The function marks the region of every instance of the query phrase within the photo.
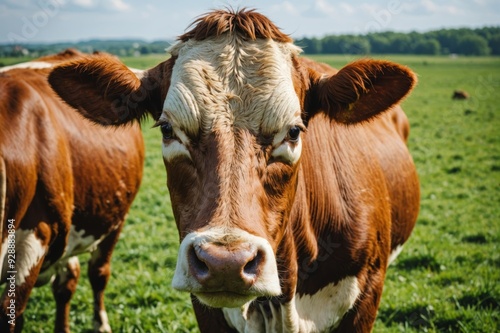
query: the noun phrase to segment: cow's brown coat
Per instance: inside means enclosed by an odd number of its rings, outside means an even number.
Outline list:
[[[48,282],[52,274],[47,272],[63,257],[68,257],[86,249],[74,249],[76,253],[65,253],[65,249],[74,245],[69,238],[71,228],[85,236],[102,240],[95,250],[89,264],[88,273],[94,293],[94,316],[98,328],[103,325],[101,315],[104,310],[103,293],[110,274],[110,258],[130,206],[138,190],[142,175],[144,152],[142,135],[137,124],[117,129],[106,128],[92,123],[84,119],[57,96],[48,84],[47,79],[50,69],[15,68],[0,73],[0,166],[1,179],[6,179],[6,192],[4,196],[0,193],[2,232],[2,244],[6,244],[8,233],[8,220],[14,219],[16,232],[33,232],[46,251],[34,267],[26,267],[30,274],[25,277],[17,276],[18,280],[25,278],[24,283],[16,286],[15,297],[16,315],[15,326],[8,324],[10,320],[8,306],[12,298],[6,291],[2,294],[0,310],[0,331],[5,332],[22,329],[22,316],[34,285]],[[66,258],[60,267],[55,268],[58,274],[52,284],[57,307],[55,328],[57,332],[69,331],[69,301],[75,290],[80,271],[79,264],[73,260],[66,263]],[[72,49],[59,54],[38,59],[39,61],[55,65],[69,60],[93,58]],[[20,259],[30,255],[20,248],[16,254],[18,276],[21,274]]]
[[[371,330],[376,316],[390,254],[407,240],[415,223],[419,207],[419,186],[414,164],[405,144],[409,131],[408,120],[397,103],[408,94],[417,80],[408,68],[386,61],[360,60],[338,71],[326,66],[292,54],[293,69],[290,73],[307,130],[300,136],[303,143],[302,155],[298,163],[272,159],[271,137],[237,125],[230,131],[222,132],[216,123],[190,135],[189,155],[165,160],[172,205],[178,226],[181,240],[195,232],[202,234],[214,230],[240,230],[266,240],[274,250],[282,293],[279,297],[259,298],[248,307],[248,322],[253,315],[262,315],[261,320],[268,320],[275,303],[279,307],[272,314],[290,310],[291,317],[275,322],[279,326],[291,318],[288,329],[300,325],[289,306],[295,298],[318,293],[324,286],[333,286],[348,278],[354,277],[360,292],[350,310],[341,314],[341,321],[325,329],[343,332],[367,332]],[[172,58],[152,69],[141,80],[135,79],[125,70],[110,72],[109,68],[118,68],[119,64],[112,59],[101,59],[101,63],[79,62],[58,68],[52,73],[51,82],[60,95],[93,121],[118,124],[142,117],[147,111],[157,120],[164,131],[164,143],[177,140],[170,131],[171,123],[161,117],[163,102],[168,94],[172,73],[178,57],[176,53]],[[291,39],[282,33],[265,17],[252,11],[222,11],[212,12],[196,21],[194,27],[179,38],[181,42],[216,40],[231,33],[239,43],[250,43],[260,40],[273,40],[278,43],[290,43]],[[232,235],[228,234],[211,243],[196,244],[189,255],[189,274],[205,273],[204,257],[215,256],[214,267],[230,268],[241,259],[243,243],[229,241]],[[194,295],[193,301],[201,332],[234,332],[235,324],[228,322],[221,309],[207,308]],[[90,105],[82,95],[66,94],[63,87],[70,84],[79,87],[77,82],[91,74],[95,77],[87,86],[94,101]],[[204,282],[196,276],[201,285],[190,290],[196,295],[221,292],[219,285]],[[227,292],[246,293],[244,289],[227,285]],[[123,102],[113,109],[113,102],[120,94],[125,95]],[[227,266],[223,265],[225,259],[218,253],[230,253]],[[314,312],[323,310],[320,305]]]

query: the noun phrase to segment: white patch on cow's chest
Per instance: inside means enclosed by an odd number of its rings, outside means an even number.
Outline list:
[[[249,311],[249,303],[241,308],[223,308],[223,313],[227,323],[241,333],[248,332],[269,332],[267,333],[282,332],[321,333],[330,331],[338,327],[342,319],[349,309],[353,307],[361,292],[359,287],[357,278],[353,276],[345,278],[337,283],[332,283],[326,286],[313,295],[296,296],[290,303],[276,305],[269,303],[267,307],[259,306],[251,311]]]
[[[296,307],[300,318],[304,321],[309,322],[314,329],[310,332],[322,332],[327,331],[338,326],[345,313],[353,306],[361,292],[359,287],[357,277],[348,277],[340,281],[336,284],[332,283],[326,286],[313,295],[304,295],[296,298]]]
[[[295,91],[292,79],[292,56],[299,52],[297,48],[291,44],[280,43],[270,40],[245,41],[234,35],[227,34],[214,39],[199,41],[192,40],[175,45],[171,50],[172,55],[177,57],[172,72],[170,87],[164,103],[161,119],[172,124],[177,137],[181,136],[178,141],[164,143],[163,153],[166,160],[178,155],[190,155],[184,146],[189,144],[189,137],[195,137],[200,134],[216,131],[220,133],[230,133],[235,127],[270,136],[277,135],[290,127],[301,123],[300,103]],[[296,160],[294,152],[284,152],[292,155],[291,160]]]

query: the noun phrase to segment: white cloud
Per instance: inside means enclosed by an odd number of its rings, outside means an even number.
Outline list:
[[[126,4],[123,0],[109,0],[111,8],[116,10],[119,11],[126,11],[130,9],[130,5]]]
[[[304,12],[304,16],[321,18],[322,17],[327,17],[335,15],[337,12],[333,6],[326,0],[315,0],[313,4]]]
[[[285,13],[293,15],[297,15],[301,13],[300,12],[295,5],[288,1],[284,1],[284,2],[274,5],[271,6],[271,10],[272,12]]]
[[[122,0],[70,0],[70,4],[77,8],[78,8],[90,11],[104,11],[123,12],[128,10],[132,7]],[[52,0],[63,4],[66,0]]]
[[[365,13],[371,14],[372,13],[379,10],[380,8],[380,6],[375,4],[365,3],[364,3],[360,5],[359,6],[357,9]]]
[[[351,5],[347,3],[343,2],[338,6],[342,9],[342,11],[346,13],[351,14],[355,13],[355,8]]]
[[[439,10],[439,6],[434,3],[433,1],[429,0],[421,0],[421,1],[419,5],[425,10],[430,13],[438,12]]]
[[[142,19],[143,18],[148,18],[153,16],[152,14],[157,10],[154,5],[148,4],[147,4],[140,13]]]
[[[415,3],[407,4],[405,9],[407,13],[412,14],[426,15],[447,14],[451,15],[462,14],[464,10],[452,4],[440,4],[436,1],[430,0],[421,0]]]
[[[93,0],[73,0],[73,3],[78,6],[80,6],[86,8],[90,8],[94,6],[95,6],[95,4]]]

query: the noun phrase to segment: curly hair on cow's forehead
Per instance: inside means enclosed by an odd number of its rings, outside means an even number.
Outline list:
[[[184,42],[190,39],[200,40],[204,40],[211,37],[216,37],[226,33],[238,33],[244,37],[252,40],[261,39],[272,39],[279,42],[290,43],[293,41],[289,35],[285,34],[270,20],[265,16],[257,12],[253,9],[249,9],[245,8],[237,10],[226,8],[228,9],[212,11],[201,16],[190,24],[191,29],[177,38]]]

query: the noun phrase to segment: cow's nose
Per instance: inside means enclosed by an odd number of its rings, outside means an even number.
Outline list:
[[[250,288],[255,282],[257,278],[265,255],[255,246],[249,243],[241,244],[237,246],[231,245],[229,246],[210,243],[204,243],[199,245],[194,245],[189,252],[188,259],[190,272],[203,287],[216,291],[231,290],[244,290]]]

